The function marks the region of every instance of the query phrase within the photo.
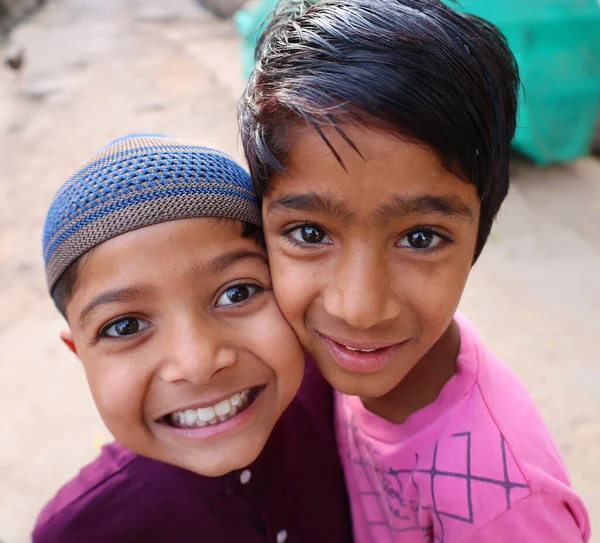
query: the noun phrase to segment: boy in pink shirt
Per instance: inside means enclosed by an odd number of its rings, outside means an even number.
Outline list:
[[[454,318],[458,324],[461,340],[456,373],[446,384],[435,401],[411,415],[403,424],[395,424],[370,412],[356,396],[337,395],[336,407],[338,441],[352,505],[356,541],[394,541],[505,542],[516,536],[518,541],[572,542],[582,540],[581,530],[588,522],[583,504],[571,488],[559,451],[526,390],[515,375],[482,344],[472,324],[459,314]]]
[[[438,0],[326,0],[283,4],[264,34],[258,53],[258,62],[240,106],[242,137],[262,212],[276,299],[303,345],[337,393],[335,410],[338,444],[348,485],[356,542],[580,542],[589,540],[589,521],[585,507],[570,486],[562,458],[539,413],[519,379],[482,344],[471,324],[456,311],[471,268],[480,254],[508,189],[510,144],[515,130],[519,79],[515,60],[498,29],[477,17],[459,14]]]

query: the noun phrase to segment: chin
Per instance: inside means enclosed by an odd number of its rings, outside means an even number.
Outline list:
[[[237,469],[239,469],[238,464],[232,463],[228,463],[221,465],[212,465],[208,467],[206,465],[192,466],[185,466],[185,468],[199,475],[207,477],[220,477],[229,473]]]
[[[333,388],[344,394],[351,396],[358,396],[362,398],[379,398],[385,396],[394,388],[389,386],[389,381],[384,385],[376,382],[372,383],[366,382],[365,376],[360,376],[360,381],[348,382],[340,382],[338,387],[335,383],[331,383]]]
[[[262,451],[264,444],[258,448],[254,447],[249,448],[240,446],[235,452],[225,452],[214,456],[218,458],[206,458],[201,462],[196,461],[187,466],[181,466],[200,475],[208,477],[219,477],[240,469],[242,469],[253,463],[258,457]]]
[[[388,370],[391,368],[383,369],[375,373],[353,373],[345,371],[337,366],[334,361],[327,361],[323,364],[316,362],[316,364],[323,376],[334,389],[344,394],[352,396],[358,396],[364,398],[377,398],[385,396],[395,388],[405,377],[408,372],[403,373],[399,376]]]
[[[214,461],[211,459],[202,459],[202,461],[183,462],[171,461],[165,461],[165,462],[206,477],[220,477],[238,469],[241,469],[252,463],[257,458],[246,455],[238,458],[231,458],[230,455],[224,455]]]
[[[376,396],[386,393],[376,394],[381,387],[379,381],[379,376],[359,374],[350,374],[345,372],[337,367],[332,363],[327,363],[323,365],[317,363],[317,367],[325,379],[335,390],[344,394],[354,396],[371,397],[372,393]]]

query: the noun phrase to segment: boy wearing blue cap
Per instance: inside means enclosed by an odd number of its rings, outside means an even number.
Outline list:
[[[342,473],[335,447],[332,419],[332,392],[310,363],[304,371],[303,354],[293,333],[281,315],[272,294],[268,265],[260,231],[260,213],[248,175],[224,153],[185,141],[142,135],[116,140],[77,171],[59,190],[48,213],[44,234],[44,253],[49,291],[70,326],[61,338],[81,360],[99,413],[118,442],[105,447],[100,457],[66,485],[41,513],[32,539],[36,543],[243,541],[348,541],[350,532]]]

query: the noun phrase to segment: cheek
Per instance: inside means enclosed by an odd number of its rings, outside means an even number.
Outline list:
[[[118,434],[120,428],[131,428],[143,421],[143,409],[146,386],[143,373],[139,371],[143,366],[139,365],[135,368],[129,363],[116,357],[105,356],[98,360],[84,362],[85,371],[92,395],[101,416],[111,432]]]
[[[438,327],[445,327],[453,316],[458,306],[470,269],[469,262],[463,259],[456,260],[452,259],[442,265],[423,266],[417,271],[407,276],[411,279],[410,284],[403,284],[402,288],[414,314],[416,314],[423,330],[429,329],[434,333],[439,333]]]
[[[272,370],[281,386],[285,389],[292,389],[299,384],[303,371],[304,359],[302,350],[294,332],[283,316],[273,298],[267,306],[258,315],[254,315],[251,319],[247,319],[236,327],[236,336],[241,345]]]
[[[271,251],[270,256],[271,276],[278,305],[286,318],[294,328],[303,321],[304,316],[312,302],[318,297],[322,288],[321,281],[324,272],[315,263],[307,262],[300,262],[275,251]]]

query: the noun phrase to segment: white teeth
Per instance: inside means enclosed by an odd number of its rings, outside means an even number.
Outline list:
[[[365,349],[352,348],[347,346],[345,346],[347,350],[358,352],[362,352],[369,353],[374,352],[378,349],[373,349],[369,350]]]
[[[233,394],[230,398],[224,400],[213,406],[174,412],[169,417],[172,424],[177,427],[184,428],[188,428],[203,427],[207,425],[213,425],[228,420],[244,409],[247,403],[251,389],[247,389],[240,393]]]
[[[185,411],[185,421],[186,425],[191,425],[196,422],[197,418],[198,418],[196,410],[195,410],[190,409]]]
[[[186,419],[185,414],[184,412],[177,412],[172,415],[174,423],[178,425],[183,425],[186,423]]]
[[[225,400],[219,403],[214,406],[214,410],[217,416],[222,417],[223,417],[229,413],[231,409],[231,404],[229,400],[225,398]]]
[[[211,420],[215,417],[215,412],[213,408],[212,407],[209,407],[205,408],[199,408],[196,410],[198,415],[199,419],[205,422],[209,422]]]

